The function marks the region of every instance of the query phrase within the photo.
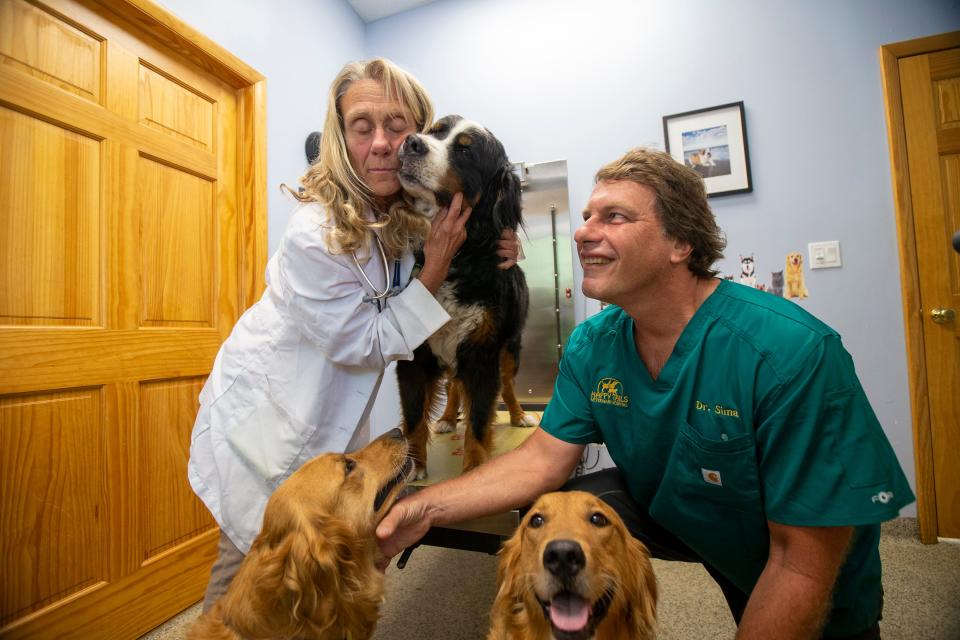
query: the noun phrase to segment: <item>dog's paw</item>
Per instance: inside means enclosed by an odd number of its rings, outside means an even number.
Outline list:
[[[537,426],[539,422],[538,418],[534,415],[529,413],[524,413],[517,419],[511,419],[511,425],[515,427],[527,428]]]
[[[447,420],[442,419],[435,422],[432,429],[434,433],[449,433],[455,431],[456,427],[456,421],[452,422]]]

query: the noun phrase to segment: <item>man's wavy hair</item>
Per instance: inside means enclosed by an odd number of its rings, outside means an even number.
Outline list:
[[[351,164],[345,139],[342,100],[349,88],[358,80],[374,80],[382,86],[390,99],[406,107],[414,118],[417,131],[424,131],[433,119],[433,106],[425,89],[414,77],[387,59],[378,58],[348,63],[337,75],[330,88],[327,113],[321,138],[319,158],[299,180],[304,189],[292,195],[301,201],[317,201],[328,210],[336,225],[331,237],[331,251],[346,252],[357,250],[366,242],[368,230],[376,230],[389,254],[396,257],[405,250],[420,247],[429,230],[429,220],[415,212],[404,199],[402,189],[385,211],[379,211],[373,194]],[[368,206],[377,214],[374,221],[365,219],[363,213]]]
[[[646,186],[654,192],[656,212],[667,236],[687,243],[693,248],[686,264],[692,273],[700,277],[714,277],[719,271],[712,266],[723,256],[726,240],[708,204],[703,180],[695,171],[677,162],[668,154],[659,150],[641,147],[630,150],[620,158],[602,167],[595,176],[595,182],[627,180]]]

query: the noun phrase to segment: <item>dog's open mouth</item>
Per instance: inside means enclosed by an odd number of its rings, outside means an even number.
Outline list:
[[[414,469],[414,462],[412,458],[407,456],[404,460],[398,473],[379,489],[374,501],[374,512],[379,512],[381,508],[392,492],[398,485],[405,483],[412,474]]]
[[[566,590],[558,592],[548,601],[540,601],[545,616],[550,622],[554,637],[558,640],[586,640],[593,637],[597,626],[605,617],[613,597],[613,591],[608,589],[597,601],[591,604],[580,595]]]

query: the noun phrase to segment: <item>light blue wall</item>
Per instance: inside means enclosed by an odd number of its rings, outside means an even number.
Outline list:
[[[267,165],[269,254],[275,251],[293,205],[290,198],[279,191],[281,182],[294,186],[306,168],[304,145],[308,133],[322,128],[330,82],[346,61],[363,58],[365,25],[345,0],[263,0],[238,2],[234,0],[159,0],[164,7],[267,77]]]
[[[594,171],[629,148],[643,143],[662,147],[662,115],[741,100],[745,101],[754,193],[711,200],[729,242],[723,273],[738,273],[737,254],[754,253],[761,282],[769,282],[770,272],[781,269],[786,252],[805,251],[808,241],[840,240],[844,267],[806,273],[811,298],[799,303],[837,329],[854,357],[862,383],[912,483],[914,469],[896,239],[878,51],[882,44],[960,29],[960,0],[663,0],[444,0],[364,26],[344,0],[285,0],[274,2],[161,0],[168,8],[267,76],[270,250],[275,248],[292,206],[276,189],[280,182],[294,183],[304,168],[303,139],[323,123],[326,89],[339,67],[349,59],[386,55],[414,73],[430,90],[440,114],[456,112],[484,123],[501,138],[514,161],[568,160],[571,211],[579,212],[589,196]],[[389,371],[374,416],[375,430],[396,425],[396,391]],[[578,319],[596,310],[596,304],[578,295]]]
[[[787,252],[802,251],[806,259],[808,241],[840,240],[844,267],[805,273],[811,297],[800,304],[838,330],[854,358],[861,381],[911,481],[914,467],[895,226],[878,52],[879,45],[960,29],[960,2],[939,0],[808,0],[804,1],[682,0],[673,2],[596,0],[442,0],[434,4],[373,23],[367,27],[366,54],[388,56],[412,71],[430,89],[440,114],[453,111],[484,123],[501,138],[514,161],[568,160],[572,212],[579,212],[588,198],[595,170],[631,147],[648,143],[663,148],[662,116],[741,100],[745,102],[754,193],[710,200],[729,241],[722,272],[739,274],[738,253],[754,253],[761,282],[769,282],[771,271],[782,269]],[[591,300],[582,307],[589,314],[596,308]]]

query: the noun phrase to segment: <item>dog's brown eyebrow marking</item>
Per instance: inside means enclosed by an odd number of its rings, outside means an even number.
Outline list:
[[[464,146],[468,146],[472,145],[473,141],[472,137],[465,134],[461,134],[457,139],[457,143]]]
[[[450,133],[450,128],[448,122],[441,121],[436,123],[429,129],[427,133],[434,136],[438,139],[443,140]]]

